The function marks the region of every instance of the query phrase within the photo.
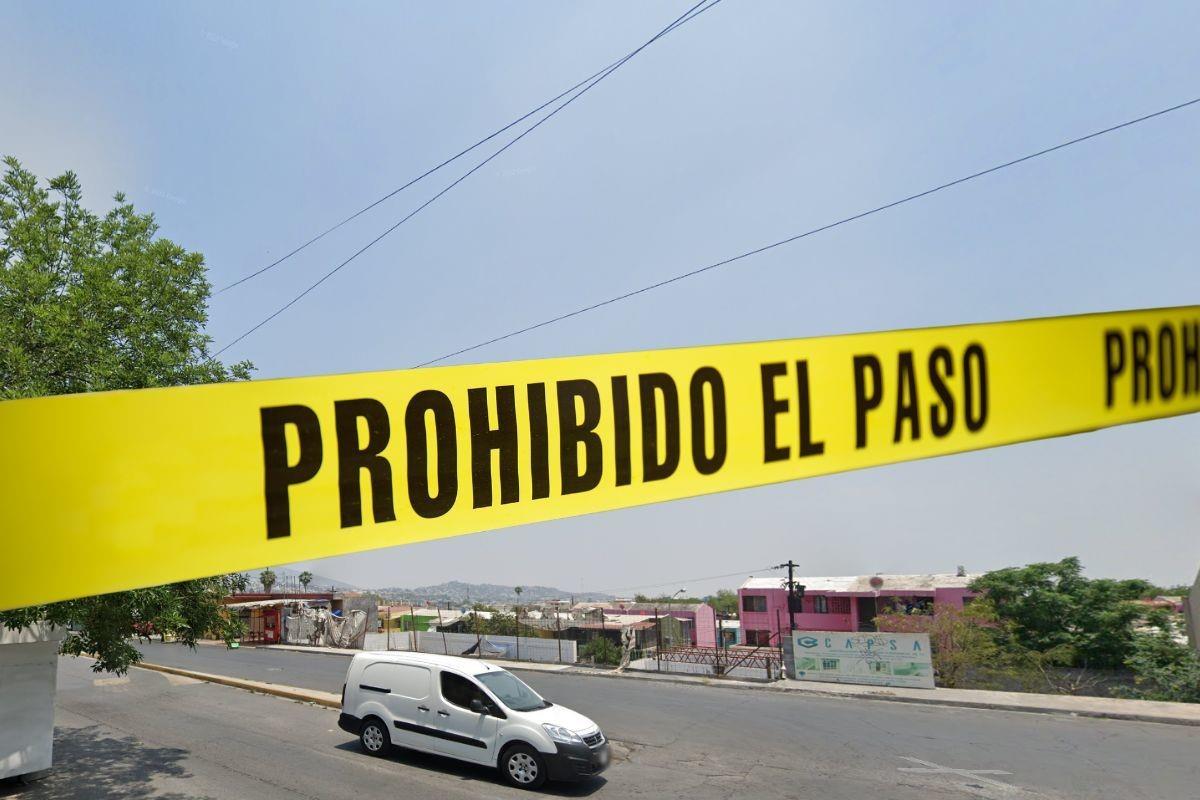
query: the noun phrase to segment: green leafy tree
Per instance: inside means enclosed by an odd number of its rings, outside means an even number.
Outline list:
[[[14,158],[7,157],[0,183],[0,400],[70,393],[169,386],[247,379],[253,366],[247,361],[227,367],[209,354],[210,340],[204,332],[210,287],[206,280],[203,257],[159,236],[152,214],[138,214],[120,193],[113,208],[101,216],[83,207],[81,186],[75,174],[67,171],[44,186]],[[70,629],[61,652],[96,656],[95,670],[123,672],[141,657],[127,639],[152,632],[174,636],[189,645],[210,632],[231,641],[239,635],[238,622],[225,614],[220,601],[238,584],[231,575],[37,606],[0,613],[0,623],[13,629],[44,620]]]
[[[1178,584],[1166,586],[1149,585],[1144,597],[1147,599],[1152,599],[1160,596],[1177,597],[1187,597],[1192,586],[1184,584]]]
[[[696,604],[702,602],[701,598],[695,597],[672,596],[664,594],[655,597],[642,594],[636,594],[634,598],[634,603],[638,605],[659,605],[663,606],[685,604]]]
[[[1080,666],[1108,668],[1121,666],[1132,649],[1135,624],[1143,617],[1143,609],[1130,601],[1144,597],[1151,584],[1142,580],[1087,579],[1083,576],[1079,558],[1071,557],[1058,562],[1038,563],[990,572],[975,580],[970,588],[983,593],[993,605],[1000,620],[1012,623],[1015,638],[1023,647],[1042,653],[1070,653],[1071,662]]]
[[[928,611],[913,613],[889,609],[877,615],[874,621],[879,631],[901,633],[924,633],[930,636],[931,658],[938,685],[951,688],[965,688],[1008,687],[1015,683],[1024,686],[1031,686],[1037,679],[1037,656],[1027,651],[1014,641],[1011,623],[1001,622],[989,600],[976,600],[963,607],[950,603],[937,603]]]
[[[1150,624],[1134,636],[1132,651],[1124,663],[1135,673],[1135,685],[1128,694],[1141,699],[1182,702],[1200,702],[1200,654],[1179,639],[1178,621],[1176,616],[1157,611],[1151,616]]]
[[[719,614],[730,616],[737,616],[738,612],[738,594],[734,591],[726,589],[719,589],[714,596],[707,597],[706,602]]]
[[[269,568],[260,573],[259,580],[265,593],[270,593],[277,580],[277,575]]]
[[[297,577],[305,592],[307,592],[308,588],[314,577],[312,573],[308,571],[304,571]]]
[[[480,620],[481,632],[486,634],[511,636],[517,634],[517,622],[515,614],[509,614],[501,612],[492,612],[490,618]]]
[[[595,664],[602,664],[615,665],[620,663],[621,651],[620,647],[604,636],[599,636],[583,647],[581,652],[584,656],[592,659]]]

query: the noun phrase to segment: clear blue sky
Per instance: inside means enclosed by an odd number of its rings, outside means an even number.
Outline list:
[[[227,356],[255,360],[262,377],[401,368],[557,313],[815,226],[1071,137],[1200,95],[1200,7],[1194,3],[812,4],[727,1],[645,52]],[[118,189],[158,215],[163,234],[205,254],[216,286],[241,276],[636,46],[690,3],[319,4],[8,4],[0,30],[0,148],[44,176],[75,168],[98,208]],[[1077,554],[1092,573],[1190,582],[1200,564],[1200,418],[1190,416],[1093,434],[316,562],[315,571],[366,585],[417,585],[452,579],[607,589],[752,569],[794,557],[808,574],[977,570]],[[469,360],[494,360],[800,336],[1200,302],[1200,110],[1198,106],[610,308],[476,352]],[[460,174],[470,162],[402,194],[261,279],[213,300],[210,330],[220,346]],[[738,583],[732,579],[685,584],[696,592]]]

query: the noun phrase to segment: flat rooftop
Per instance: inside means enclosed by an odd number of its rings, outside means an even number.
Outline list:
[[[929,591],[940,588],[965,588],[981,574],[932,573],[927,574],[885,574],[854,576],[811,576],[795,577],[796,582],[805,586],[807,592],[862,592]],[[774,576],[770,577],[750,577],[739,587],[744,590],[785,589],[786,577]],[[872,578],[881,581],[881,586],[872,586]]]

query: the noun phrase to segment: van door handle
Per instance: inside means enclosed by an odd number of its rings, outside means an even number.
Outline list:
[[[449,713],[443,710],[438,710],[437,714],[443,717],[449,717],[450,715]]]
[[[431,709],[425,706],[418,706],[417,709],[418,710],[422,712],[427,712]]]

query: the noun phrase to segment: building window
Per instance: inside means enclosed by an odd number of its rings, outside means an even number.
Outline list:
[[[746,644],[752,646],[766,646],[770,644],[770,631],[766,630],[746,630]]]
[[[813,596],[813,609],[814,613],[823,614],[829,613],[828,601],[826,597],[821,595]]]
[[[754,612],[765,612],[767,609],[766,596],[760,595],[744,595],[742,602],[742,607],[743,611]]]
[[[830,613],[841,614],[850,614],[850,598],[841,597],[829,598],[828,606]]]

